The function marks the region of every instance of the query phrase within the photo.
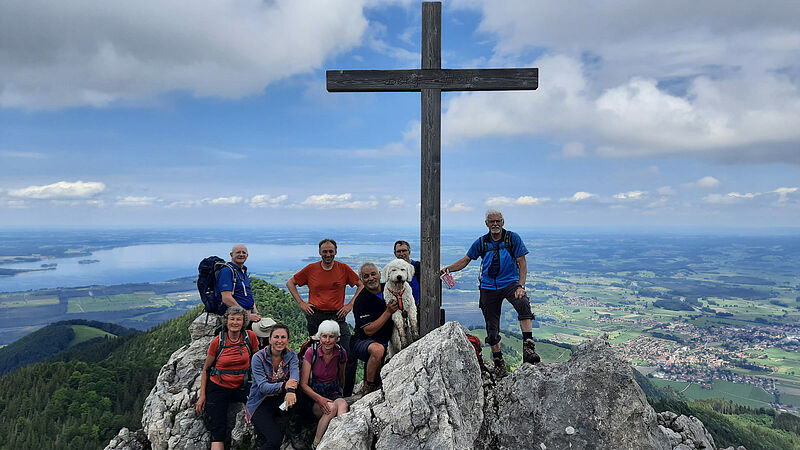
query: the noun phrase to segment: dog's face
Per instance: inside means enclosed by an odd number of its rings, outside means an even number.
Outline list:
[[[415,270],[412,265],[401,259],[395,259],[386,266],[384,267],[383,274],[385,280],[392,283],[401,284],[411,279]]]

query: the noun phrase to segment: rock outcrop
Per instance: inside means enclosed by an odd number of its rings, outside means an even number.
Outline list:
[[[382,370],[383,387],[352,404],[350,413],[333,419],[319,449],[389,449],[394,450],[428,448],[485,449],[664,449],[716,449],[713,439],[698,419],[667,412],[656,414],[633,378],[630,366],[616,357],[605,339],[600,338],[581,344],[570,361],[550,364],[525,364],[502,379],[497,379],[478,365],[473,348],[466,338],[465,329],[455,322],[450,322],[432,332],[395,356]],[[203,421],[194,411],[204,358],[218,322],[201,315],[191,326],[192,343],[177,350],[162,369],[145,405],[141,430],[133,432],[123,428],[106,449],[209,449],[209,438]],[[232,434],[233,448],[249,448],[254,440],[252,428],[244,422],[240,406],[229,412],[236,425]],[[287,439],[282,448],[292,449]]]

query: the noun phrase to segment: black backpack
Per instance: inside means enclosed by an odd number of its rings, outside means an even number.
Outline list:
[[[512,238],[512,233],[506,230],[503,230],[502,240],[504,249],[509,253],[513,260],[517,260],[514,256],[514,250]],[[489,243],[493,241],[491,237],[491,233],[488,233],[481,238],[480,256],[483,260],[490,250]],[[495,270],[499,271],[500,254],[499,256],[500,248],[500,242],[497,242],[491,250],[494,252],[491,264],[496,261],[497,265]],[[492,269],[491,266],[487,274],[494,279],[497,275],[497,273],[492,274]]]
[[[301,362],[301,365],[306,363],[304,356],[308,349],[311,348],[312,352],[311,370],[309,374],[309,378],[307,383],[310,387],[313,382],[313,368],[318,356],[317,352],[320,342],[310,338],[310,339],[303,343],[300,349],[299,358]],[[342,347],[337,343],[336,345],[340,352],[339,356],[337,360],[337,372],[339,367],[338,364],[341,357],[344,351]]]
[[[210,256],[199,262],[197,285],[201,300],[204,305],[206,313],[223,314],[228,307],[217,297],[216,288],[217,280],[220,270],[226,266],[230,267],[233,273],[234,291],[237,279],[236,272],[231,265],[221,258],[214,256]]]
[[[248,359],[252,358],[252,351],[250,343],[249,335],[246,330],[242,330],[243,338],[239,343],[229,345],[225,345],[225,332],[221,331],[219,335],[219,348],[212,364],[208,370],[210,375],[212,376],[224,374],[235,375],[239,375],[244,374],[243,387],[248,384],[250,377],[250,368],[238,370],[222,370],[216,368],[216,363],[225,348],[239,347],[240,355],[242,352],[241,347],[246,346],[249,355]]]

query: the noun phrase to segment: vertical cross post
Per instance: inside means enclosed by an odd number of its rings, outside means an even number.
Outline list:
[[[441,152],[441,88],[421,88],[421,250],[420,323],[420,332],[423,336],[439,326],[442,294],[441,283],[438,276],[440,266]],[[422,69],[441,69],[441,3],[424,2],[422,6]]]

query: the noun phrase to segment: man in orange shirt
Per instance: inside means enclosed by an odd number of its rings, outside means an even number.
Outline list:
[[[363,288],[363,284],[359,277],[348,265],[334,260],[337,250],[337,243],[332,239],[323,239],[319,244],[320,262],[310,264],[291,277],[286,284],[288,290],[306,315],[307,321],[307,329],[310,337],[316,333],[320,323],[325,320],[333,320],[339,323],[341,333],[339,343],[349,354],[351,333],[345,318],[351,312],[353,305],[352,298],[348,305],[344,303],[346,286],[358,286],[353,298],[357,297]],[[344,397],[351,396],[355,377],[356,359],[347,357],[348,362],[344,390]],[[297,286],[307,286],[309,290],[308,301],[304,301],[298,291]]]

